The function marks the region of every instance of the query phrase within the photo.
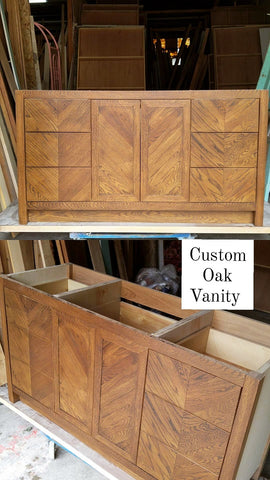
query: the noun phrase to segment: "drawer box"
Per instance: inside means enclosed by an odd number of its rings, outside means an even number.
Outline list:
[[[71,264],[2,276],[0,280],[0,288],[9,395],[12,402],[20,399],[138,478],[146,480],[180,480],[193,479],[241,480],[251,478],[258,467],[270,432],[270,326],[262,323],[223,311],[182,311],[180,299]]]
[[[224,223],[240,223],[262,225],[263,219],[265,169],[267,143],[268,101],[268,91],[250,90],[226,91],[178,91],[162,92],[140,91],[67,91],[63,92],[43,91],[17,91],[18,156],[19,170],[19,222],[36,221],[92,221]]]

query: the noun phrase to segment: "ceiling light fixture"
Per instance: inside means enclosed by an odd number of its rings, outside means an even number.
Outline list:
[[[33,4],[36,3],[34,4],[40,3],[38,4],[43,3],[47,3],[48,0],[29,0],[30,5],[31,4]]]

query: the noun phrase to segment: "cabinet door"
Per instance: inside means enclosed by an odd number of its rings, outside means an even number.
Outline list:
[[[150,350],[147,370],[137,465],[158,480],[184,480],[188,478],[196,480],[218,480],[220,471],[227,446],[241,390],[239,386],[187,365],[165,355]]]
[[[58,387],[56,409],[58,413],[81,429],[89,433],[91,431],[92,417],[93,391],[94,353],[94,343],[95,333],[93,328],[78,318],[61,313],[58,316],[58,363],[57,367],[58,371]]]
[[[52,331],[52,313],[49,307],[26,296],[20,294],[8,288],[5,288],[5,294],[6,310],[11,367],[12,377],[12,384],[19,389],[50,409],[54,410],[54,391],[53,358]]]
[[[145,375],[147,350],[131,342],[125,338],[112,334],[108,334],[104,332],[100,332],[97,339],[96,373],[95,386],[95,400],[93,433],[96,438],[107,445],[122,456],[135,463],[136,458],[139,434]]]
[[[150,100],[148,101],[142,101],[142,125],[141,129],[142,173],[142,200],[151,201],[183,202],[189,200],[189,173],[190,151],[190,102],[187,100],[169,100],[155,101]]]
[[[93,200],[106,201],[138,201],[140,198],[140,135],[139,126],[140,102],[131,100],[101,100],[92,102],[93,122],[92,126],[93,136],[93,149],[92,153],[93,165],[92,175],[93,181]]]

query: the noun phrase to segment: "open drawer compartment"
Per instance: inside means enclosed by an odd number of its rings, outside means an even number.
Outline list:
[[[180,324],[172,325],[157,332],[155,336],[166,340],[202,354],[247,370],[252,370],[256,371],[270,360],[270,346],[263,344],[263,339],[257,337],[255,331],[251,336],[250,331],[251,325],[254,329],[254,320],[230,314],[226,312],[213,311],[197,312],[184,320]],[[227,315],[231,318],[232,316],[241,320],[241,327],[239,324],[239,329],[235,328],[231,330],[226,320]],[[260,322],[255,322],[259,327],[261,327]]]
[[[104,283],[100,281],[96,272],[92,272],[85,278],[81,278],[77,273],[77,271],[73,264],[66,264],[44,268],[8,275],[8,277],[17,281],[27,286],[30,286],[52,295],[59,296],[63,293],[76,291],[89,287],[87,286]],[[112,277],[108,277],[108,283],[113,281]]]
[[[154,312],[130,303],[123,297],[122,284],[121,280],[113,280],[108,282],[104,282],[97,285],[90,286],[74,291],[64,292],[57,297],[73,304],[104,316],[110,319],[116,320],[122,324],[129,326],[148,333],[153,333],[161,329],[178,323],[177,321],[169,317]]]
[[[161,329],[179,323],[176,321],[181,319],[181,311],[179,307],[179,316],[176,320],[166,315],[156,313],[152,310],[155,306],[143,308],[144,297],[139,297],[139,306],[126,295],[126,290],[125,285],[133,285],[116,278],[103,274],[72,264],[63,265],[8,275],[8,277],[13,279],[24,285],[33,287],[38,290],[63,300],[77,306],[114,320],[126,325],[148,333],[153,333]],[[133,286],[140,292],[142,287],[135,285]]]

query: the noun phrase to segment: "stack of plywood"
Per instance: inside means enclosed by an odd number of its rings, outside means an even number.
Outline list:
[[[262,59],[260,39],[260,26],[256,25],[250,25],[248,26],[240,26],[216,28],[212,28],[212,35],[214,51],[215,89],[251,89],[256,88],[262,66]],[[270,27],[268,24],[266,27]]]
[[[139,9],[138,5],[134,4],[127,5],[123,4],[83,4],[81,12],[81,25],[135,25],[139,23]]]
[[[81,24],[84,25],[79,28],[78,43],[77,84],[77,89],[118,90],[140,90],[145,89],[145,66],[144,27],[138,25],[138,5],[83,5],[81,15]]]

